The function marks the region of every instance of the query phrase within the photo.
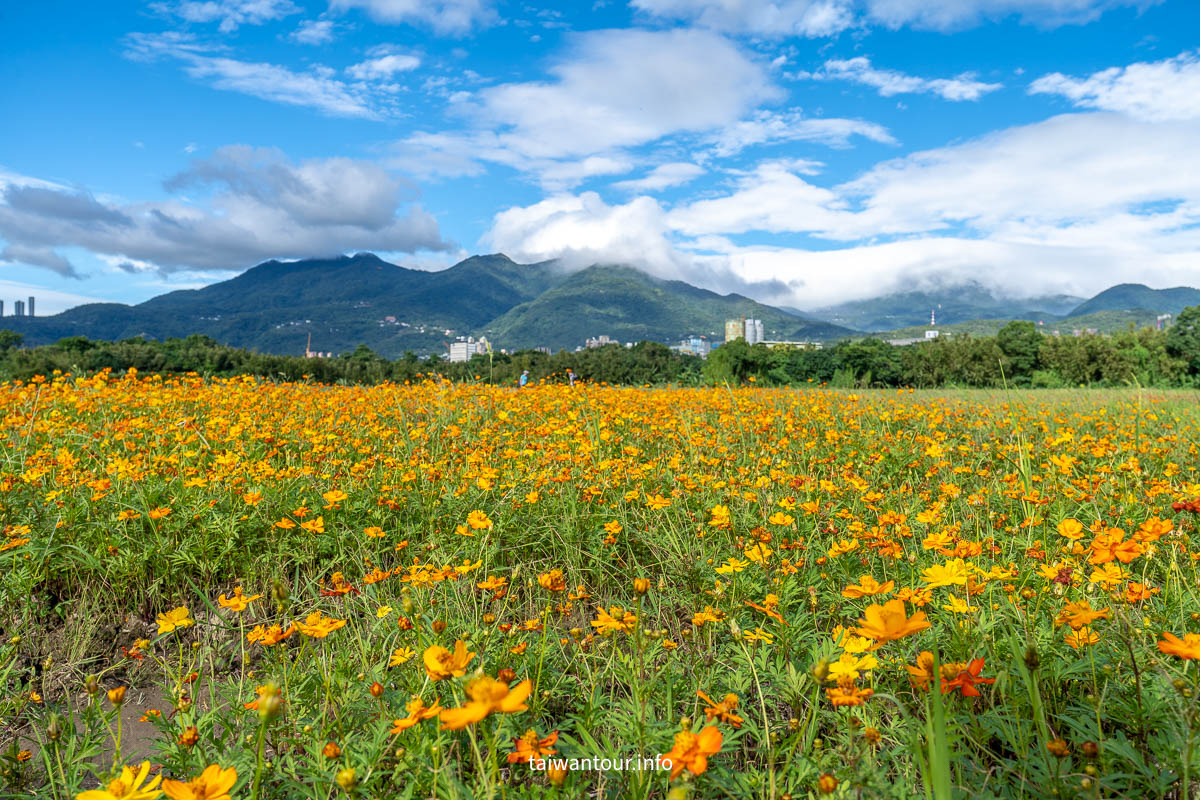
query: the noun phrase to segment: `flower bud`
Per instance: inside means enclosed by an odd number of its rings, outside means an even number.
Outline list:
[[[837,779],[829,773],[823,773],[818,779],[818,790],[823,794],[831,794],[837,789],[838,783]]]
[[[90,696],[94,697],[99,693],[100,689],[98,678],[94,675],[89,675],[85,678],[84,685],[84,691]]]
[[[635,593],[639,596],[645,595],[650,590],[650,581],[646,578],[635,578],[633,581],[633,588]]]
[[[373,682],[369,689],[370,693],[373,697],[377,699],[381,697],[384,692],[384,688],[381,684],[377,682]]]
[[[122,705],[124,701],[127,687],[122,686],[109,690],[107,694],[108,699],[112,705],[118,707]]]
[[[439,619],[435,621],[432,625],[432,629],[434,633],[440,635],[445,631],[447,625],[444,620]]]
[[[336,742],[330,741],[325,744],[321,752],[324,757],[330,759],[337,759],[342,753],[341,749]]]
[[[347,792],[351,792],[355,788],[357,781],[355,768],[351,767],[347,767],[339,771],[336,776],[336,781],[339,786]]]
[[[497,678],[502,682],[507,684],[516,679],[516,674],[514,670],[506,667],[501,669],[497,674]]]

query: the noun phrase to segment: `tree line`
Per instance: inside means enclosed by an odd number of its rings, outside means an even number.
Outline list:
[[[579,381],[620,385],[705,385],[740,383],[779,386],[821,383],[842,387],[996,387],[1004,385],[1040,388],[1141,385],[1159,387],[1200,387],[1200,306],[1185,309],[1168,330],[1130,329],[1112,335],[1044,336],[1032,322],[1010,322],[993,337],[942,337],[899,348],[875,337],[843,342],[823,349],[773,349],[736,340],[714,349],[707,359],[677,353],[661,343],[649,342],[551,354],[531,350],[473,356],[468,362],[450,363],[442,356],[420,357],[410,351],[397,359],[387,359],[362,346],[336,357],[312,359],[265,354],[223,345],[202,334],[162,341],[138,338],[109,342],[70,336],[51,345],[23,348],[20,334],[0,330],[0,378],[17,381],[59,373],[87,374],[106,369],[168,374],[196,373],[206,376],[256,375],[277,380],[329,383],[366,383],[415,381],[434,374],[455,380],[512,386],[527,369],[533,381],[566,382],[571,371]]]

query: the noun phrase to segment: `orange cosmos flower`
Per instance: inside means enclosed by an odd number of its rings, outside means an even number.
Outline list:
[[[941,681],[941,693],[946,694],[956,688],[960,690],[963,696],[981,696],[975,686],[981,684],[991,684],[995,682],[995,678],[980,678],[979,676],[984,666],[984,658],[973,659],[965,668],[959,670],[956,676],[949,680],[943,677]]]
[[[507,755],[507,763],[528,763],[533,760],[540,759],[558,752],[551,747],[556,743],[559,734],[556,730],[544,738],[540,738],[535,730],[529,729],[521,736],[514,740],[515,751]]]
[[[549,572],[538,575],[538,582],[541,587],[549,591],[556,592],[560,592],[565,591],[566,585],[564,576],[561,570],[556,569]]]
[[[735,728],[740,727],[745,719],[733,713],[739,703],[739,697],[735,694],[727,694],[719,704],[714,701],[702,691],[698,691],[697,696],[709,705],[704,710],[707,722],[712,722],[714,718],[729,724]]]
[[[423,721],[437,716],[444,709],[436,699],[432,706],[426,706],[420,697],[414,695],[406,705],[407,718],[393,720],[393,728],[389,731],[393,734],[398,734],[411,727]]]
[[[477,510],[472,510],[467,517],[467,525],[474,530],[488,530],[492,528],[494,523],[483,511]]]
[[[436,645],[431,646],[424,651],[423,660],[428,676],[435,681],[441,680],[451,677],[457,677],[465,675],[467,664],[475,657],[475,653],[467,651],[465,642],[457,639],[453,652],[443,647]]]
[[[303,623],[295,623],[295,627],[300,633],[313,638],[325,638],[330,633],[346,625],[346,620],[324,617],[320,611],[315,611],[308,615]]]
[[[1157,643],[1158,650],[1167,655],[1173,655],[1185,660],[1200,659],[1200,634],[1186,633],[1182,639],[1169,632],[1163,632],[1163,639]]]
[[[868,574],[860,575],[859,584],[846,586],[841,593],[843,597],[855,599],[889,593],[893,590],[896,582],[890,580],[881,584]]]
[[[836,687],[826,689],[826,694],[835,708],[861,706],[874,694],[871,688],[860,689],[855,686],[855,679],[849,676],[844,676],[839,679]]]
[[[218,601],[221,606],[239,613],[245,610],[252,601],[259,599],[264,595],[259,594],[245,597],[241,586],[235,588],[231,598],[223,594],[219,596]]]
[[[917,658],[915,666],[906,666],[905,668],[909,674],[911,683],[914,688],[920,690],[927,690],[933,674],[934,657],[930,651],[922,651]]]
[[[602,608],[597,608],[597,619],[590,623],[599,633],[616,632],[631,632],[637,620],[635,614],[620,607],[614,606],[607,611]]]
[[[442,730],[457,730],[479,722],[493,712],[514,713],[527,710],[526,700],[532,691],[532,683],[528,678],[511,689],[508,684],[485,675],[479,675],[471,680],[465,688],[469,701],[461,708],[443,710],[440,715]]]
[[[194,625],[194,620],[191,619],[189,609],[185,606],[180,606],[170,611],[157,615],[158,631],[159,635]]]
[[[664,765],[670,763],[670,777],[673,781],[686,769],[694,775],[699,775],[706,771],[708,758],[720,751],[724,738],[716,726],[708,726],[698,734],[686,730],[675,734],[673,749],[662,756],[661,760]]]
[[[199,776],[186,783],[169,779],[162,780],[162,789],[170,800],[230,800],[230,792],[237,780],[237,771],[232,767],[224,769],[212,763]]]
[[[1067,623],[1073,630],[1078,630],[1089,625],[1096,620],[1109,618],[1110,609],[1092,610],[1089,601],[1085,600],[1077,603],[1068,603],[1055,619],[1053,624],[1057,627]]]
[[[905,610],[904,602],[894,598],[882,606],[875,604],[870,605],[864,612],[864,617],[859,620],[859,627],[852,629],[855,634],[874,640],[877,647],[888,641],[895,640],[931,627],[924,612],[919,611],[908,617]]]

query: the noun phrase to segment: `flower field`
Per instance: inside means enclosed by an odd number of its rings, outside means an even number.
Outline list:
[[[1194,393],[1105,392],[935,393],[755,389],[495,388],[438,382],[361,387],[103,374],[88,378],[64,376],[0,385],[0,505],[4,635],[0,649],[1,796],[63,798],[380,798],[1193,797],[1200,786],[1200,684],[1199,410]]]

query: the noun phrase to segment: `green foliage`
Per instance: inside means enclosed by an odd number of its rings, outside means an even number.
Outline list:
[[[1166,350],[1168,354],[1185,362],[1189,371],[1194,374],[1200,373],[1200,305],[1187,308],[1180,313],[1173,326],[1168,329],[1166,340]]]
[[[1039,362],[1039,350],[1043,338],[1032,321],[1012,321],[997,333],[996,342],[1003,354],[1007,357],[1008,367],[1008,377],[1018,385],[1027,385]]]

